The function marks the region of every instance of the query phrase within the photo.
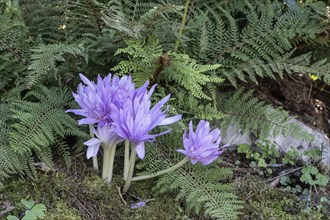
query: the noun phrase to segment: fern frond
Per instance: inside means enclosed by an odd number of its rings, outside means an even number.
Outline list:
[[[257,76],[274,78],[278,74],[281,76],[295,71],[299,71],[304,73],[309,72],[312,64],[309,54],[304,55],[306,60],[299,62],[295,62],[295,56],[290,56],[290,59],[284,59],[293,50],[295,42],[308,41],[317,37],[326,32],[328,28],[325,21],[320,18],[315,17],[308,7],[297,10],[292,9],[276,11],[272,2],[268,0],[252,3],[249,1],[245,0],[239,2],[226,4],[213,2],[211,5],[197,5],[195,10],[199,9],[203,11],[206,18],[201,27],[189,32],[191,47],[186,47],[191,57],[207,63],[219,63],[223,67],[217,71],[218,75],[226,77],[235,87],[237,80],[245,81],[249,80],[257,83]],[[321,75],[326,75],[330,72],[320,67],[324,71]],[[195,15],[200,17],[200,12]],[[191,23],[195,20],[191,18]]]
[[[235,126],[238,130],[242,130],[248,133],[253,133],[262,137],[268,137],[271,135],[276,136],[279,134],[286,136],[290,135],[290,136],[306,140],[311,141],[313,138],[297,124],[292,122],[292,117],[285,111],[279,108],[275,109],[270,105],[265,104],[264,102],[252,97],[252,91],[245,92],[242,88],[232,94],[222,94],[218,104],[220,110],[226,115],[223,120],[221,126],[224,131],[230,126]]]
[[[64,161],[65,164],[67,169],[69,169],[71,167],[72,161],[70,153],[70,147],[67,142],[65,142],[62,138],[58,138],[55,142],[54,148],[55,152],[59,155],[59,158]]]
[[[81,46],[77,45],[53,44],[49,44],[47,45],[39,45],[35,48],[31,49],[32,54],[31,57],[32,60],[28,68],[30,71],[29,79],[27,84],[28,88],[35,84],[42,75],[46,75],[50,71],[56,71],[56,62],[65,62],[64,54],[70,54],[75,57],[80,56],[84,57],[87,63],[87,55],[83,52],[83,48]]]
[[[41,87],[41,92],[31,91],[25,97],[25,99],[33,98],[39,102],[23,100],[14,102],[11,107],[12,115],[13,119],[17,120],[17,123],[15,123],[11,126],[14,130],[10,134],[9,141],[12,148],[19,153],[24,153],[33,151],[38,151],[42,152],[43,149],[48,148],[55,143],[56,137],[59,136],[63,138],[68,135],[75,134],[81,134],[77,128],[76,121],[64,112],[66,106],[70,105],[71,99],[71,95],[67,90],[61,91]]]
[[[242,207],[242,202],[232,193],[235,186],[223,182],[221,182],[233,173],[229,168],[220,168],[216,165],[207,166],[197,165],[193,166],[190,164],[175,171],[163,175],[158,181],[154,190],[160,193],[173,191],[177,192],[176,200],[179,201],[185,200],[188,208],[190,209],[194,209],[196,213],[204,212],[205,214],[217,219],[237,219],[239,211]],[[153,172],[162,169],[173,166],[173,162],[169,159],[173,154],[170,155],[154,148],[149,151],[145,159],[140,164],[140,166],[149,172]]]
[[[121,54],[125,54],[129,55],[129,60],[122,61],[116,66],[112,70],[116,71],[120,74],[124,74],[128,73],[132,75],[134,80],[138,85],[142,85],[145,81],[150,80],[153,82],[158,82],[165,81],[167,85],[169,85],[174,82],[182,86],[194,96],[197,98],[210,100],[210,97],[205,94],[202,87],[210,83],[220,83],[224,80],[219,77],[203,73],[209,71],[213,71],[220,67],[220,65],[203,65],[197,64],[197,62],[185,54],[169,53],[163,54],[162,49],[157,38],[154,36],[150,36],[145,40],[133,40],[127,41],[128,46],[126,48],[118,49],[116,55]]]

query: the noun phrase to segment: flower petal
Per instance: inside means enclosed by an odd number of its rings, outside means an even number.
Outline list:
[[[94,157],[96,156],[99,149],[100,145],[96,146],[89,146],[87,150],[87,154],[86,155],[87,159],[91,159],[89,158]]]
[[[145,155],[145,149],[144,142],[139,142],[141,143],[137,144],[135,148],[138,156],[140,159],[143,159]]]
[[[87,146],[99,145],[103,142],[99,139],[97,138],[93,138],[89,140],[83,143],[83,144]]]
[[[100,121],[97,120],[92,118],[85,118],[83,119],[78,120],[78,124],[80,125],[87,124],[94,124]]]
[[[177,115],[175,116],[166,118],[161,121],[158,125],[168,125],[176,122],[182,118],[182,115]]]

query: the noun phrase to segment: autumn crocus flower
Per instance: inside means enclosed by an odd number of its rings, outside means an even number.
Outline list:
[[[102,144],[105,146],[114,146],[123,141],[123,139],[117,135],[115,127],[112,125],[105,125],[101,126],[97,126],[96,130],[94,127],[93,132],[96,137],[84,142],[84,144],[88,147],[86,157],[87,155],[87,160],[88,159],[97,155],[97,151],[98,152],[101,145]]]
[[[113,103],[120,106],[124,102],[128,99],[133,97],[135,93],[135,87],[130,76],[125,76],[120,79],[117,75],[112,78],[111,74],[102,79],[99,75],[97,78],[97,83],[92,82],[82,74],[79,74],[81,79],[85,85],[79,83],[77,93],[73,93],[76,102],[77,102],[81,109],[70,109],[65,112],[71,112],[77,115],[83,116],[84,118],[78,121],[78,124],[97,124],[102,125],[112,122],[110,110],[110,105]]]
[[[207,165],[211,163],[216,160],[223,151],[221,149],[226,146],[219,147],[221,140],[220,133],[220,129],[215,129],[210,132],[209,122],[202,120],[198,123],[195,133],[193,130],[192,120],[189,125],[189,134],[184,133],[183,140],[184,150],[178,150],[178,152],[182,153],[190,158],[193,165],[199,162],[203,165]]]
[[[141,93],[137,95],[132,99],[124,102],[122,107],[112,104],[111,106],[112,114],[112,118],[117,130],[117,134],[121,137],[130,141],[135,148],[137,154],[139,158],[143,159],[145,154],[144,141],[151,141],[155,139],[155,137],[168,133],[170,130],[165,131],[158,134],[148,134],[151,130],[158,126],[164,125],[168,125],[176,122],[181,119],[181,115],[169,117],[165,113],[167,109],[163,112],[162,108],[169,99],[170,95],[167,96],[160,101],[152,108],[150,98],[154,90],[155,86],[153,86],[149,93]]]
[[[171,124],[176,122],[181,119],[181,115],[169,117],[164,113],[168,110],[163,111],[162,109],[164,105],[169,99],[170,95],[167,96],[160,101],[152,108],[150,99],[156,85],[154,85],[147,94],[143,88],[137,91],[133,99],[126,100],[121,107],[111,104],[112,118],[116,127],[117,133],[119,136],[127,140],[131,143],[131,154],[129,161],[125,160],[124,171],[124,178],[126,182],[122,192],[127,192],[128,189],[132,180],[135,163],[136,155],[137,154],[139,158],[144,159],[145,151],[144,141],[153,141],[158,136],[168,133],[170,130],[165,131],[158,134],[150,134],[151,130],[158,126]],[[130,166],[125,170],[126,165]],[[125,149],[125,157],[127,152]]]
[[[228,145],[226,145],[219,147],[221,141],[220,134],[220,129],[215,129],[210,132],[209,122],[201,120],[198,124],[195,132],[194,133],[192,121],[189,125],[189,134],[184,133],[183,138],[183,143],[185,150],[178,150],[178,152],[182,153],[187,156],[175,165],[166,169],[150,174],[136,177],[132,178],[132,181],[138,181],[147,179],[159,176],[166,173],[173,171],[181,167],[189,161],[195,164],[199,162],[204,165],[208,165],[218,158],[218,156],[224,151],[220,150]]]
[[[123,139],[117,135],[116,130],[114,125],[104,124],[106,125],[100,126],[100,125],[93,129],[93,133],[95,134],[96,138],[93,138],[88,141],[84,142],[85,145],[88,146],[87,153],[87,158],[94,157],[96,156],[98,151],[101,145],[103,148],[103,162],[102,175],[102,179],[104,179],[106,183],[110,183],[112,179],[113,168],[116,145],[122,141],[123,141]]]

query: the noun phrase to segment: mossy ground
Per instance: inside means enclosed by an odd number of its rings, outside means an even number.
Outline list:
[[[238,184],[238,194],[242,196],[242,198],[245,203],[244,208],[242,211],[241,219],[265,219],[284,220],[307,219],[313,220],[322,219],[330,219],[328,213],[323,210],[318,210],[315,205],[303,200],[297,195],[284,190],[283,188],[273,187],[263,178],[259,176],[247,174],[247,175],[236,180]],[[318,194],[313,197],[319,197],[327,194]]]
[[[16,209],[9,214],[18,216],[18,213],[24,209],[20,203],[21,199],[33,200],[39,203],[43,203],[47,208],[47,214],[45,219],[54,220],[107,219],[188,219],[187,215],[180,206],[178,202],[174,201],[174,196],[165,194],[157,195],[151,190],[155,183],[154,180],[148,181],[134,182],[127,194],[123,196],[127,204],[125,206],[118,193],[117,186],[123,186],[124,182],[119,174],[115,176],[113,181],[110,186],[105,185],[101,178],[90,168],[82,161],[76,161],[69,172],[62,170],[48,172],[40,171],[37,181],[25,180],[14,180],[8,183],[0,192],[2,196],[2,200],[9,200]],[[136,197],[143,199],[155,199],[147,203],[145,207],[134,209],[129,208],[131,204],[139,201]]]
[[[73,165],[69,171],[62,169],[46,172],[42,170],[38,172],[38,181],[32,181],[28,179],[22,180],[12,179],[4,188],[0,190],[0,200],[4,201],[9,200],[15,208],[11,213],[6,214],[3,218],[9,214],[18,216],[18,213],[25,209],[20,202],[21,199],[33,200],[38,203],[42,203],[47,206],[46,220],[52,220],[115,219],[199,219],[208,219],[201,214],[199,215],[184,210],[184,204],[174,200],[175,195],[167,194],[159,194],[151,189],[156,185],[155,179],[133,183],[128,193],[123,196],[128,205],[125,205],[119,195],[117,187],[123,186],[124,182],[121,177],[120,172],[116,173],[113,181],[110,186],[105,185],[101,178],[92,169],[90,164],[86,163],[83,156],[79,157],[74,157]],[[290,193],[280,188],[272,187],[267,183],[263,177],[257,175],[245,174],[236,176],[232,180],[238,185],[237,190],[237,195],[245,202],[240,219],[274,219],[278,220],[303,219],[329,219],[326,209],[330,208],[329,206],[322,206],[323,210],[317,210],[317,202],[306,212],[307,204],[300,199],[297,195]],[[136,209],[131,209],[130,204],[138,202],[137,197],[144,199],[153,199],[144,207]],[[323,192],[319,192],[318,197],[325,196],[330,200],[328,193],[330,188]]]

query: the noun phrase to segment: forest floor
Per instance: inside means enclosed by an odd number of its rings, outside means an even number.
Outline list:
[[[28,179],[19,181],[15,180],[9,182],[0,194],[0,201],[4,201],[3,207],[10,205],[15,209],[9,213],[16,216],[22,215],[25,209],[19,201],[23,198],[44,204],[47,208],[46,220],[55,220],[104,219],[194,219],[198,220],[209,219],[208,217],[185,209],[185,202],[174,201],[175,195],[171,194],[160,194],[154,191],[153,186],[157,183],[153,180],[134,182],[126,196],[119,193],[118,187],[124,184],[119,173],[115,174],[115,178],[110,186],[105,185],[99,176],[92,169],[90,164],[86,162],[85,155],[79,153],[74,159],[73,164],[68,172],[66,169],[51,170],[39,169],[38,174],[38,181],[32,181]],[[272,175],[268,175],[259,169],[251,168],[245,158],[233,151],[227,151],[223,157],[227,159],[218,165],[231,167],[235,170],[231,180],[237,185],[236,193],[245,204],[239,219],[330,219],[330,203],[324,204],[319,203],[321,197],[330,197],[330,187],[320,189],[308,199],[302,197],[294,193],[287,191],[279,185],[281,169],[274,167]],[[134,209],[131,206],[142,200],[149,200],[146,206]],[[239,160],[243,162],[239,166],[234,163]],[[299,169],[292,174],[299,174]]]

